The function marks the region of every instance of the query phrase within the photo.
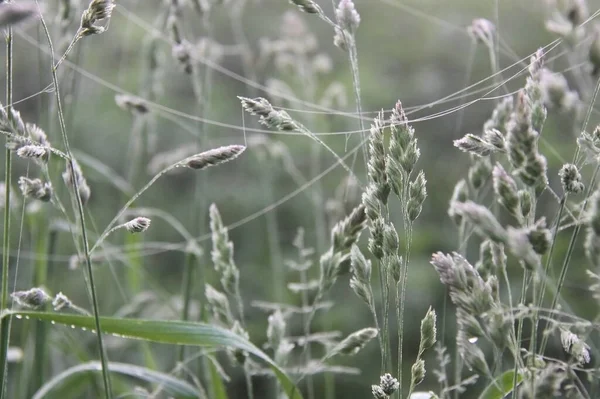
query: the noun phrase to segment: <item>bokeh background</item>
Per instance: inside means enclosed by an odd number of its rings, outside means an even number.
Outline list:
[[[182,0],[178,17],[184,39],[194,44],[194,72],[202,85],[197,88],[172,53],[173,37],[164,23],[171,2],[148,0],[118,1],[106,33],[81,39],[60,69],[69,137],[92,191],[86,213],[92,230],[102,231],[125,201],[153,176],[161,162],[225,144],[248,144],[248,150],[236,161],[205,171],[200,177],[188,170],[164,176],[134,204],[158,209],[180,222],[198,241],[205,253],[201,259],[202,279],[219,286],[210,259],[208,206],[215,202],[230,229],[253,343],[264,344],[268,314],[254,301],[283,302],[299,306],[300,298],[277,281],[295,282],[299,278],[285,263],[298,256],[292,241],[303,228],[306,246],[315,249],[314,262],[329,245],[329,228],[357,203],[366,177],[362,156],[358,156],[353,169],[360,182],[350,181],[340,166],[314,180],[336,162],[331,154],[307,137],[269,131],[242,110],[237,96],[264,96],[314,132],[341,157],[361,141],[347,53],[334,46],[332,28],[317,17],[300,12],[284,0],[232,0],[216,5],[204,19]],[[355,0],[362,21],[356,33],[364,123],[367,128],[380,109],[389,110],[401,99],[416,131],[422,155],[417,167],[426,172],[428,196],[414,230],[406,307],[406,374],[418,347],[419,321],[431,305],[442,317],[445,292],[428,260],[433,252],[457,249],[457,229],[446,213],[454,184],[468,173],[470,159],[451,144],[466,133],[479,133],[500,96],[524,86],[527,57],[559,37],[544,27],[555,7],[552,2],[509,0]],[[102,315],[121,313],[126,305],[134,306],[133,316],[176,318],[182,290],[185,238],[160,216],[154,216],[150,230],[137,243],[119,233],[109,239],[113,255],[95,263]],[[53,92],[41,91],[51,83],[48,44],[37,21],[15,31],[15,99],[24,119],[43,126],[53,144],[60,148],[60,137],[52,102]],[[372,324],[369,311],[348,287],[348,276],[342,277],[328,297],[334,308],[318,314],[313,328],[340,332],[340,337]],[[551,113],[544,130],[543,153],[548,157],[550,182],[556,188],[558,167],[571,158],[580,121],[570,113]],[[57,235],[57,253],[52,259],[47,285],[51,292],[62,291],[81,306],[89,308],[82,271],[69,267],[74,250],[69,233]],[[548,55],[550,69],[562,72],[586,104],[594,84],[587,59],[589,39],[574,47],[560,43]],[[339,364],[360,369],[361,375],[337,375],[334,380],[336,398],[370,397],[370,385],[378,382],[379,349],[374,341],[356,357],[339,360]],[[16,289],[31,287],[35,223],[57,223],[58,212],[43,208],[40,219],[32,209],[24,218]],[[577,255],[563,292],[576,314],[592,319],[598,311],[589,299],[583,257]],[[95,354],[70,350],[69,338],[78,337],[81,348],[93,348],[93,337],[52,327],[54,372]],[[496,23],[500,39],[498,63],[503,70],[494,80],[488,49],[468,35],[467,28],[478,17]],[[42,2],[57,50],[63,48],[77,28],[79,16],[87,2],[72,1],[74,18],[62,31],[58,24],[60,1]],[[147,99],[151,111],[142,122],[116,105],[114,96],[125,92]],[[140,362],[141,356],[138,344],[110,339],[110,360]],[[228,366],[230,397],[244,397],[244,384],[238,369]],[[176,349],[157,345],[161,370],[173,368]],[[421,390],[437,390],[433,350],[426,359],[428,373]],[[452,354],[454,321],[448,307],[444,340]],[[551,197],[542,197],[542,211],[551,216],[557,204]],[[15,177],[39,172],[17,160]],[[127,291],[129,279],[136,279],[146,298]],[[289,335],[301,335],[300,320],[289,320]],[[473,263],[478,259],[476,239],[467,251]],[[520,284],[521,268],[513,264],[510,269],[516,284]],[[392,219],[402,226],[397,204],[392,204]],[[334,18],[330,1],[320,0],[325,13]],[[16,253],[19,223],[15,222],[12,254]],[[15,345],[26,326],[15,323]],[[558,255],[566,248],[567,236],[559,236]],[[140,158],[136,157],[131,137],[139,138]],[[321,393],[326,379],[319,374],[314,379]],[[590,15],[600,7],[599,1],[588,1]],[[67,190],[56,182],[56,190],[63,196]],[[14,216],[21,221],[21,207],[14,208]],[[270,386],[258,379],[257,390]],[[595,126],[598,117],[593,112],[590,126]],[[56,177],[64,165],[54,164]],[[310,276],[319,275],[316,262]],[[199,105],[196,94],[205,99]]]

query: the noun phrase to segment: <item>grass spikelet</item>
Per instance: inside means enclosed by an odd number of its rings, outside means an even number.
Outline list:
[[[228,162],[235,159],[245,151],[246,147],[242,145],[228,145],[209,150],[190,157],[181,162],[181,165],[195,170],[200,170]]]
[[[369,343],[374,338],[379,334],[376,328],[366,328],[357,331],[349,335],[331,350],[325,358],[329,359],[340,354],[345,355],[355,355]]]
[[[87,8],[82,14],[79,32],[79,36],[83,37],[95,34],[102,34],[107,28],[107,27],[95,25],[97,22],[110,19],[113,9],[115,5],[113,0],[92,0]]]
[[[51,201],[52,193],[52,188],[51,184],[47,182],[45,183],[38,179],[31,179],[21,176],[18,181],[19,187],[24,197],[28,197],[39,200],[45,202]]]
[[[23,307],[30,309],[39,309],[50,303],[52,301],[52,297],[46,293],[43,289],[39,288],[32,288],[25,291],[17,291],[12,293],[11,297],[16,304]]]
[[[124,228],[130,233],[134,234],[136,233],[140,233],[144,232],[150,227],[151,221],[149,218],[143,217],[137,217],[124,224]]]

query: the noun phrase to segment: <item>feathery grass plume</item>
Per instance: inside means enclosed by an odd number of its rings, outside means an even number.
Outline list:
[[[302,11],[306,13],[313,14],[318,14],[322,13],[322,11],[318,4],[315,1],[311,0],[290,0],[290,3],[295,5]]]
[[[242,145],[228,145],[209,150],[192,156],[187,158],[180,163],[180,165],[191,169],[200,170],[213,166],[228,162],[235,159],[245,151],[246,147]]]
[[[425,368],[425,364],[423,360],[421,359],[417,359],[411,368],[411,387],[414,387],[418,385],[424,380],[426,371]]]
[[[584,156],[584,162],[587,164],[592,164],[598,162],[600,155],[600,126],[597,126],[591,134],[584,131],[582,131],[580,135],[577,139],[577,143],[578,149]]]
[[[373,392],[375,397],[378,398],[378,396],[375,396],[375,391],[383,393],[383,398],[387,398],[393,395],[400,387],[399,381],[390,374],[386,373],[380,377],[380,381],[379,385],[372,385]],[[374,388],[378,387],[379,389]]]
[[[331,232],[332,248],[334,252],[339,252],[351,250],[352,245],[358,241],[360,234],[364,228],[366,223],[366,218],[365,207],[361,204],[352,210],[352,212],[344,219],[335,225]]]
[[[488,129],[484,131],[482,139],[489,145],[493,147],[495,152],[506,152],[506,144],[504,134],[497,129],[493,128],[492,129]]]
[[[507,234],[505,229],[500,224],[488,208],[470,201],[464,202],[455,202],[451,203],[451,212],[460,216],[473,225],[473,226],[483,238],[488,238],[495,242],[503,243],[507,241]]]
[[[533,202],[531,194],[528,190],[522,189],[518,191],[519,201],[521,214],[524,220],[525,219],[529,216],[529,215],[532,209],[532,202]]]
[[[490,21],[486,19],[482,18],[477,18],[472,21],[471,26],[467,27],[467,31],[474,41],[481,42],[489,46],[493,43],[494,39],[495,29],[495,25]]]
[[[254,99],[238,96],[241,102],[243,109],[253,115],[259,115],[259,123],[271,128],[283,131],[296,131],[300,132],[305,130],[305,128],[293,119],[284,111],[278,111],[274,109],[268,100],[259,97]]]
[[[493,174],[493,188],[498,202],[513,216],[518,220],[521,221],[521,210],[519,200],[518,189],[515,181],[505,170],[499,163],[494,166],[492,176]]]
[[[524,267],[532,271],[536,270],[540,266],[541,258],[533,246],[530,236],[530,232],[528,228],[514,228],[509,225],[506,231],[507,235],[507,238],[505,243],[510,252],[523,263]],[[541,242],[535,242],[540,245],[537,250],[543,249]],[[542,237],[534,237],[534,241],[537,239],[545,239]]]
[[[208,308],[215,322],[226,325],[227,326],[232,326],[234,320],[227,296],[209,284],[205,284],[205,292]]]
[[[111,16],[113,8],[115,7],[114,0],[92,0],[87,8],[82,15],[78,36],[82,37],[96,34],[100,34],[106,31],[107,26],[101,26],[95,24],[98,22],[104,20],[109,20]]]
[[[378,385],[373,385],[371,386],[372,390],[372,394],[375,399],[388,399],[390,396],[385,393],[382,388]]]
[[[454,146],[464,152],[470,153],[482,157],[488,156],[496,151],[496,147],[482,138],[473,134],[468,133],[462,138],[454,141]]]
[[[39,309],[43,307],[52,301],[52,297],[46,293],[43,289],[39,288],[32,288],[25,291],[16,291],[11,293],[11,297],[15,303],[19,306],[26,308],[33,309]]]
[[[568,82],[563,74],[553,72],[546,68],[543,68],[540,72],[540,77],[539,81],[542,97],[542,103],[548,108],[555,109],[561,112],[574,112],[576,116],[581,109],[582,103],[576,90],[570,90]]]
[[[35,161],[40,164],[47,164],[49,157],[49,153],[46,147],[39,146],[35,145],[26,145],[17,149],[16,152],[19,157],[26,159],[30,159]]]
[[[582,177],[576,165],[568,163],[562,166],[559,172],[559,174],[564,193],[567,194],[577,194],[583,192],[585,186],[582,181]]]
[[[436,335],[436,312],[430,307],[421,322],[420,335],[420,339],[419,354],[426,350],[430,348],[435,344],[437,340]]]
[[[49,202],[52,196],[52,185],[48,182],[43,182],[39,179],[30,179],[26,177],[21,176],[18,181],[19,187],[24,197],[30,197],[39,200],[43,202]]]
[[[417,219],[421,212],[423,203],[426,198],[427,194],[426,185],[426,180],[423,171],[420,171],[416,178],[409,184],[408,201],[406,207],[409,220],[413,222]]]
[[[491,240],[485,240],[480,244],[479,251],[479,259],[475,266],[477,271],[484,280],[489,276],[496,273],[496,266],[494,262],[493,252],[492,248],[494,244]]]
[[[367,173],[370,187],[374,190],[375,196],[381,203],[386,205],[390,191],[390,187],[386,171],[386,157],[384,145],[384,134],[382,124],[384,120],[383,110],[378,115],[374,120],[370,130],[369,143],[369,155],[367,167]]]
[[[546,222],[545,217],[540,217],[533,225],[528,228],[528,237],[530,242],[533,249],[537,254],[542,255],[546,253],[549,249],[551,244],[552,237],[552,233],[546,226]]]
[[[383,259],[385,253],[383,249],[384,241],[385,220],[380,216],[373,220],[369,227],[370,232],[370,236],[368,240],[368,247],[370,252],[379,260]]]
[[[534,147],[537,139],[538,133],[532,130],[531,123],[531,107],[525,90],[520,90],[517,95],[517,102],[515,108],[507,125],[507,149],[510,161],[515,169],[522,167],[525,162],[527,155],[534,152]]]
[[[77,183],[78,191],[78,195],[80,196],[83,206],[87,203],[91,195],[91,191],[77,161],[73,158],[72,162],[66,161],[66,168],[62,175],[63,180],[68,188],[68,189],[73,190],[75,181]]]
[[[360,297],[370,308],[373,303],[373,294],[370,286],[371,272],[372,269],[370,260],[366,259],[356,244],[354,244],[351,249],[351,264],[352,276],[350,280],[350,287],[358,297]]]
[[[591,359],[589,349],[590,351],[590,347],[584,341],[579,338],[579,336],[564,328],[560,328],[560,338],[564,351],[574,357],[580,365],[589,363]]]
[[[8,131],[16,135],[22,136],[26,136],[26,126],[21,117],[20,112],[13,107],[7,107],[7,108],[0,106],[0,129]]]
[[[380,217],[382,209],[382,204],[378,197],[377,189],[374,184],[369,184],[366,188],[362,195],[362,203],[365,207],[365,209],[368,219],[373,222]]]
[[[52,305],[55,311],[60,311],[60,310],[73,308],[73,304],[71,300],[65,295],[61,292],[59,292],[55,297],[52,302]]]
[[[471,156],[473,162],[468,172],[468,178],[469,182],[475,191],[481,189],[488,180],[492,172],[492,167],[491,162],[489,158],[478,158]]]
[[[41,128],[36,125],[32,123],[25,123],[25,129],[26,133],[33,142],[43,147],[50,147],[50,144],[47,138],[46,134]]]
[[[326,359],[330,359],[338,355],[355,355],[369,343],[373,338],[377,337],[378,333],[377,329],[373,328],[364,328],[349,335],[332,349],[329,352],[326,356]]]
[[[543,95],[541,83],[541,79],[544,57],[543,49],[539,48],[531,58],[529,68],[529,72],[530,76],[527,79],[525,89],[531,105],[531,110],[532,126],[534,130],[540,133],[547,116],[547,111],[543,103]]]
[[[38,15],[38,9],[36,3],[32,1],[21,1],[17,3],[9,2],[4,2],[0,4],[0,28],[4,28],[24,22]]]
[[[151,219],[144,217],[137,217],[129,221],[124,224],[124,228],[130,233],[134,234],[135,233],[143,233],[149,228],[151,223]]]
[[[137,97],[129,95],[123,94],[117,94],[115,97],[115,101],[118,107],[133,114],[143,115],[149,112],[149,109],[145,101]]]
[[[340,0],[337,7],[335,11],[337,21],[341,28],[346,30],[352,32],[357,29],[360,23],[360,16],[356,10],[355,6],[352,0]]]
[[[513,96],[506,96],[503,100],[499,102],[493,110],[491,118],[485,122],[483,129],[485,138],[486,132],[494,130],[498,131],[503,137],[507,132],[507,125],[511,117],[514,105]],[[494,142],[491,140],[486,140],[490,143]]]
[[[440,281],[449,289],[452,302],[458,307],[464,309],[467,314],[471,314],[478,315],[490,309],[493,303],[493,299],[490,290],[474,267],[463,257],[456,252],[449,256],[439,252],[432,255],[431,263],[440,277]]]
[[[174,15],[170,15],[167,24],[173,41],[172,52],[173,57],[177,60],[182,67],[185,73],[190,74],[193,72],[193,68],[191,50],[191,44],[183,39],[179,26],[178,18]]]
[[[401,196],[405,175],[408,176],[412,171],[416,163],[420,156],[420,151],[417,146],[417,141],[414,135],[414,129],[408,123],[407,117],[399,100],[392,111],[390,122],[390,131],[389,150],[386,161],[386,172],[392,189],[397,196]]]
[[[227,227],[223,223],[216,204],[211,204],[209,209],[210,219],[210,227],[213,247],[211,253],[212,260],[216,271],[219,273],[221,283],[226,293],[230,295],[236,295],[239,284],[239,271],[233,259],[234,252],[233,243],[229,240]]]

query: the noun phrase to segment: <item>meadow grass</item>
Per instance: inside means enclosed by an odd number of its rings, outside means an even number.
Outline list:
[[[471,85],[474,57],[466,67],[465,88],[421,106],[411,106],[401,97],[377,112],[365,111],[365,83],[378,80],[361,69],[371,50],[360,45],[374,2],[295,0],[275,6],[281,26],[255,42],[247,35],[255,18],[275,27],[273,11],[265,1],[223,0],[155,1],[150,13],[143,2],[103,0],[22,1],[0,3],[0,25],[6,36],[5,100],[0,109],[0,131],[5,137],[5,156],[2,281],[0,288],[0,398],[93,397],[256,398],[329,399],[347,397],[427,399],[474,398],[597,398],[600,394],[600,375],[597,358],[600,288],[600,193],[596,185],[600,164],[600,126],[594,127],[595,104],[600,88],[600,29],[593,24],[600,11],[584,0],[551,1],[531,7],[553,41],[536,43],[537,50],[520,57],[505,41],[500,1],[491,2],[491,19],[475,18],[461,30],[474,49],[483,48],[489,66],[484,78]],[[438,148],[441,160],[450,152],[457,166],[435,176],[419,124],[456,113],[455,139]],[[108,68],[98,40],[106,39],[139,49],[136,68],[118,64],[113,75],[132,69],[139,82],[124,76],[116,86],[91,71],[95,64]],[[25,100],[39,99],[37,114],[14,95],[21,42],[35,45],[40,88]],[[89,81],[110,88],[114,107],[129,115],[123,140],[105,131],[100,110],[90,111]],[[399,0],[379,0],[430,23],[452,24]],[[422,258],[427,257],[440,295],[423,295]],[[434,225],[433,253],[419,241],[419,229]],[[492,102],[483,122],[467,114],[480,101]],[[583,301],[566,294],[574,280],[580,282]],[[218,74],[243,84],[229,94]],[[246,216],[239,208],[258,201],[264,208]],[[305,194],[297,214],[282,205]],[[233,45],[218,36],[225,18]],[[322,30],[342,57],[330,57]],[[165,130],[188,133],[186,141],[165,136]],[[241,131],[237,136],[214,135],[216,128]],[[557,138],[545,133],[558,125],[567,133]],[[238,114],[219,109],[224,96]],[[124,161],[109,153],[119,146],[125,148]],[[91,155],[71,144],[101,148]],[[329,177],[339,167],[334,191]],[[166,273],[148,266],[169,264]],[[29,52],[26,73],[35,69]],[[229,69],[233,58],[243,74]],[[166,240],[173,230],[182,242]],[[347,68],[347,83],[336,70]],[[261,251],[260,264],[256,266],[253,254]],[[266,227],[255,227],[263,215]],[[240,234],[237,227],[253,226]]]

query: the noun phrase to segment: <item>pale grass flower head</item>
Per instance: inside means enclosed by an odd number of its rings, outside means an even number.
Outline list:
[[[25,291],[17,291],[12,293],[11,297],[16,304],[22,307],[30,309],[39,309],[43,307],[47,304],[51,302],[52,297],[47,294],[43,289],[39,288],[32,288]]]
[[[585,364],[589,363],[591,359],[590,352],[590,347],[583,341],[579,337],[579,336],[566,329],[560,328],[560,334],[561,342],[565,351],[571,355],[581,364]]]
[[[181,166],[185,166],[191,169],[200,170],[228,162],[235,159],[245,151],[246,147],[242,145],[228,145],[209,150],[196,155],[192,156],[181,162]]]
[[[353,32],[360,24],[360,16],[356,10],[355,6],[352,0],[340,0],[336,9],[336,17],[338,22],[343,29]]]
[[[24,197],[29,197],[44,202],[50,201],[53,192],[51,184],[47,182],[43,182],[39,179],[30,179],[26,177],[21,176],[18,181],[19,187]]]
[[[495,31],[495,25],[490,21],[486,19],[482,18],[478,18],[473,20],[471,24],[467,29],[467,31],[472,38],[478,42],[482,42],[487,45],[491,45],[493,43]]]
[[[151,221],[149,218],[143,217],[137,217],[124,224],[125,229],[130,233],[141,233],[146,231],[150,227]]]

